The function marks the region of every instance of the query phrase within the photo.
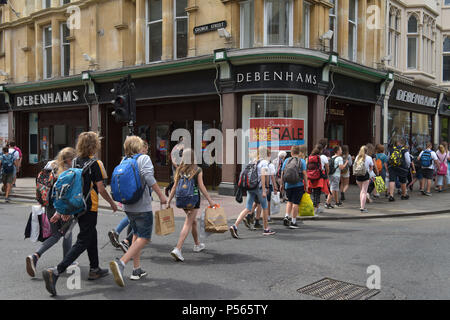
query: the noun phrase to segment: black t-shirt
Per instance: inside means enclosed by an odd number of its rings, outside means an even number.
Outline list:
[[[85,198],[90,191],[90,196],[87,200],[87,205],[88,211],[94,212],[98,212],[98,190],[96,184],[98,182],[107,179],[107,175],[102,162],[94,158],[77,158],[75,162],[75,167],[81,168],[85,165],[88,160],[93,160],[92,164],[88,168],[83,176],[84,181],[83,190],[83,194]]]

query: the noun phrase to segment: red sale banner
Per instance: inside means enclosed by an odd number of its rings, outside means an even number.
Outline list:
[[[304,145],[304,119],[282,118],[250,118],[250,136],[249,149],[255,149],[261,146],[265,146],[269,147],[274,146],[278,143],[279,150],[289,150],[294,145]],[[278,129],[278,136],[272,137],[272,134],[276,134],[276,129]]]

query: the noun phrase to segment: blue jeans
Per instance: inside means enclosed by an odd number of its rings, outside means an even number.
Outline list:
[[[148,212],[144,212],[136,213],[128,212],[126,213],[128,217],[130,222],[130,226],[132,227],[134,235],[140,238],[151,239],[152,230],[153,226],[153,215],[152,211]]]
[[[129,219],[126,215],[119,223],[116,228],[115,231],[119,234],[121,233],[123,229],[124,229],[128,226],[129,222]]]
[[[246,207],[250,212],[252,209],[253,204],[255,201],[255,199],[258,199],[259,203],[260,203],[263,210],[268,208],[267,198],[262,196],[262,189],[258,188],[256,189],[247,191],[247,202]],[[269,192],[268,188],[265,192]]]

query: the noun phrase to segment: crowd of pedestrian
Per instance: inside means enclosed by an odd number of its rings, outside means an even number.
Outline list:
[[[57,266],[45,269],[42,273],[46,288],[49,293],[56,296],[56,284],[59,277],[68,267],[78,264],[76,259],[87,250],[90,265],[89,280],[94,280],[106,276],[109,271],[100,267],[98,253],[97,226],[99,195],[108,202],[113,212],[118,211],[118,204],[126,214],[117,227],[108,233],[112,245],[122,250],[124,255],[111,261],[109,266],[117,285],[125,287],[125,266],[133,259],[133,268],[129,279],[136,280],[148,275],[141,265],[140,257],[142,250],[151,240],[153,225],[152,191],[158,196],[160,204],[170,208],[172,200],[176,198],[176,207],[185,211],[186,217],[177,243],[170,254],[175,261],[183,261],[182,248],[187,237],[191,232],[194,242],[193,252],[202,252],[206,245],[200,242],[197,218],[200,207],[200,194],[202,193],[212,208],[219,206],[209,195],[204,184],[202,168],[195,164],[195,153],[184,145],[181,139],[171,153],[173,169],[172,182],[164,193],[156,182],[153,164],[148,154],[148,144],[136,135],[127,137],[123,146],[125,156],[114,171],[112,180],[120,183],[118,187],[111,182],[111,196],[105,189],[106,172],[102,162],[94,157],[100,149],[100,139],[96,132],[82,132],[78,138],[76,149],[68,147],[60,151],[55,160],[48,163],[43,170],[51,173],[37,177],[42,186],[51,177],[54,190],[38,199],[45,209],[45,214],[51,224],[51,234],[33,254],[26,256],[26,271],[32,277],[36,277],[36,267],[43,254],[63,238],[63,258]],[[417,181],[422,195],[431,196],[432,181],[435,180],[435,191],[442,192],[450,183],[450,154],[447,143],[442,142],[434,152],[431,142],[417,154],[411,154],[403,139],[399,138],[386,153],[383,145],[362,145],[356,155],[351,155],[348,145],[329,147],[327,139],[321,139],[308,155],[306,147],[295,145],[288,151],[281,151],[273,160],[271,150],[263,146],[258,148],[242,171],[237,185],[239,192],[247,194],[245,207],[229,228],[232,238],[239,238],[238,227],[242,221],[251,230],[262,228],[264,237],[276,234],[270,227],[271,202],[281,199],[286,202],[286,207],[283,225],[292,230],[298,229],[302,221],[297,219],[305,194],[312,200],[314,215],[345,205],[350,179],[353,174],[360,191],[360,213],[367,213],[366,203],[384,195],[390,201],[395,201],[395,188],[403,201],[409,199],[409,192]],[[21,156],[12,141],[0,157],[7,199],[16,174],[20,169]],[[58,188],[58,182],[69,174],[73,175],[72,182],[77,179],[77,171],[79,175],[84,207],[73,215],[74,205],[66,213],[64,205],[70,202]],[[76,242],[72,246],[72,228],[77,222],[80,229]],[[127,239],[120,241],[119,234],[128,226]],[[47,194],[51,195],[48,201],[42,200]],[[120,192],[120,202],[116,197],[116,192]],[[321,207],[322,194],[325,198]],[[262,226],[259,221],[262,214]]]

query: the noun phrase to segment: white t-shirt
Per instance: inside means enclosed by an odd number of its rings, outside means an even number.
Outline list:
[[[339,166],[344,164],[343,158],[340,156],[333,157],[335,156],[332,157],[335,158],[334,163],[335,168],[336,166],[336,171],[334,172],[332,176],[339,177],[340,177],[341,173]]]
[[[270,175],[266,177],[269,179],[269,185],[272,185],[272,181],[271,176],[274,176],[276,173],[276,168],[274,164],[273,163],[269,163],[268,166],[268,174]]]
[[[267,174],[268,174],[268,169],[269,162],[266,160],[262,160],[258,163],[257,168],[259,179],[259,188],[262,188],[262,180],[261,178],[263,169],[265,169],[266,173]],[[266,180],[268,179],[269,175],[267,175],[266,174]]]
[[[432,164],[428,167],[425,167],[425,169],[433,169],[433,171],[435,167],[434,164],[435,160],[438,160],[438,158],[435,152],[431,150],[428,149],[426,150],[425,151],[430,151],[432,160],[431,163]],[[423,150],[418,157],[421,158],[421,157],[424,151]],[[423,166],[422,168],[424,168]]]
[[[19,153],[18,151],[13,148],[9,148],[9,152],[11,155],[12,153],[14,157],[14,161],[19,159],[20,158]]]
[[[330,163],[329,162],[329,161],[327,156],[325,155],[320,155],[321,163],[321,169],[324,170],[325,170],[325,165]]]

